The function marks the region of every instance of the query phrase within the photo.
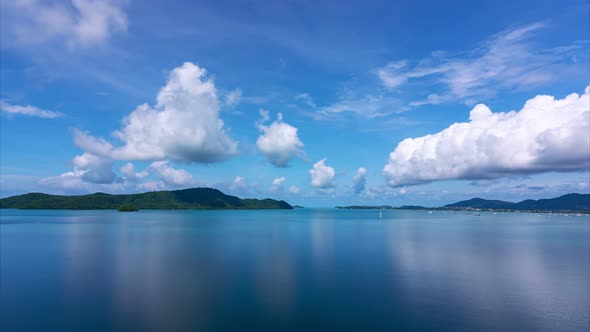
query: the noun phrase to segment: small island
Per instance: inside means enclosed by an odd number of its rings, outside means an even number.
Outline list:
[[[139,209],[132,205],[127,203],[123,203],[118,209],[119,212],[134,212],[139,211]]]

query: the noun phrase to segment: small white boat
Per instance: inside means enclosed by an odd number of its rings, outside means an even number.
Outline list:
[[[383,217],[382,213],[382,209],[380,209],[379,212],[379,218],[382,219]]]

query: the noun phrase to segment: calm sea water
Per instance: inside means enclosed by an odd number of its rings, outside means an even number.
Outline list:
[[[289,211],[142,211],[136,213],[122,213],[107,211],[32,211],[0,210],[0,331],[102,331],[106,330],[229,331],[520,331],[589,331],[590,325],[590,217],[536,215],[532,214],[484,214],[477,216],[451,212],[385,211],[382,219],[372,210],[300,209]]]

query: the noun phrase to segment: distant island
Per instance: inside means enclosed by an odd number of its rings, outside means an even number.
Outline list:
[[[475,198],[450,204],[440,207],[405,206],[395,207],[387,205],[375,206],[339,206],[336,208],[345,209],[392,209],[415,210],[467,210],[490,211],[520,211],[543,212],[561,212],[590,213],[590,194],[583,194],[571,193],[556,198],[535,200],[529,199],[517,203],[498,200],[488,200],[480,198]]]
[[[290,204],[282,200],[264,199],[241,199],[235,196],[227,195],[217,189],[207,188],[192,188],[183,190],[147,192],[136,194],[118,194],[114,195],[103,193],[97,193],[85,195],[70,196],[39,193],[32,193],[0,199],[0,208],[27,209],[53,209],[76,210],[114,210],[135,211],[139,209],[163,210],[184,209],[213,210],[245,210],[268,209],[294,209]]]

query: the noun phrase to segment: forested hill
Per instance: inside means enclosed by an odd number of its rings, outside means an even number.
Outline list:
[[[499,200],[491,200],[479,198],[474,198],[439,207],[406,206],[396,207],[387,205],[375,206],[348,206],[336,207],[342,209],[392,209],[415,210],[468,210],[472,209],[491,210],[522,211],[554,211],[552,212],[563,211],[590,213],[590,194],[582,194],[573,193],[554,198],[534,200],[528,199],[517,203]]]
[[[128,204],[139,209],[241,209],[245,210],[256,209],[290,209],[294,208],[287,202],[270,199],[243,199],[225,194],[217,189],[207,188],[192,188],[183,190],[150,192],[135,194],[120,194],[114,195],[102,193],[74,196],[54,195],[39,193],[32,193],[0,199],[0,208],[33,209],[58,209],[81,210],[112,209],[117,209],[123,204]]]
[[[489,200],[478,198],[462,201],[444,206],[444,208],[467,208],[490,209],[519,210],[552,211],[590,211],[590,194],[581,194],[571,193],[556,198],[535,200],[529,199],[516,203],[497,200]]]

